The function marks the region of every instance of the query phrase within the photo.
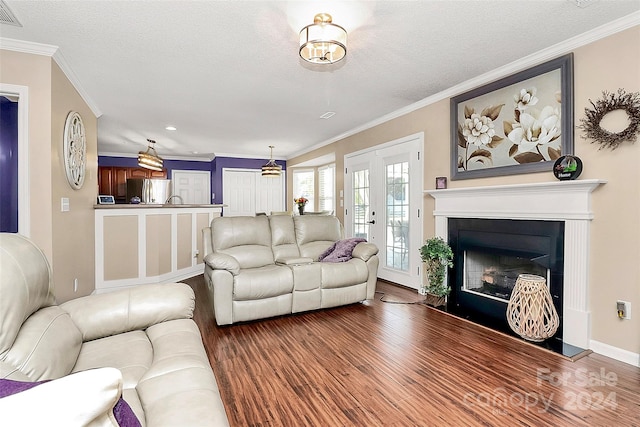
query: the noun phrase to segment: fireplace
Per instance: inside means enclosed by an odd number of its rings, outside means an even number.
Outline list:
[[[506,311],[510,296],[519,274],[534,274],[545,278],[549,287],[554,305],[560,317],[560,326],[555,336],[562,338],[562,309],[564,254],[564,223],[560,221],[509,220],[499,219],[452,218],[449,220],[448,240],[454,252],[454,268],[450,270],[448,280],[452,290],[449,298],[448,309],[457,314],[488,326],[507,331],[509,330],[506,318]]]
[[[479,219],[516,221],[529,220],[539,222],[558,222],[564,224],[563,267],[559,267],[562,272],[562,290],[555,301],[561,304],[562,324],[562,343],[584,349],[590,348],[591,330],[589,299],[589,250],[590,223],[594,216],[591,207],[591,193],[607,181],[595,179],[559,181],[432,190],[424,191],[436,200],[433,213],[435,220],[435,235],[448,239],[449,233],[449,222],[458,219]],[[551,272],[551,287],[556,285]]]

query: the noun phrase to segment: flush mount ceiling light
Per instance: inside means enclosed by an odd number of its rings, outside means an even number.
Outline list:
[[[262,176],[269,177],[276,177],[280,176],[282,169],[281,165],[276,164],[273,158],[273,150],[274,146],[269,146],[270,150],[270,158],[269,162],[262,167]]]
[[[156,142],[153,140],[147,139],[149,144],[146,152],[140,151],[138,155],[138,165],[141,167],[152,170],[159,171],[163,171],[163,159],[158,156],[155,150],[154,146]]]
[[[332,16],[326,13],[319,13],[314,18],[314,23],[303,28],[300,33],[300,46],[299,55],[306,61],[317,64],[331,64],[339,61],[345,57],[347,50],[346,46],[347,40],[347,31],[342,27],[332,23]]]

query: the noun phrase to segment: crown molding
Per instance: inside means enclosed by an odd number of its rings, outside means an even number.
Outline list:
[[[96,118],[101,117],[102,113],[98,106],[84,89],[79,79],[75,73],[71,68],[61,52],[58,46],[20,40],[0,37],[0,49],[24,53],[51,57],[58,65],[79,94],[92,111]]]
[[[254,159],[265,159],[264,155],[239,154],[229,153],[218,153],[217,152],[216,157],[233,158]],[[273,157],[274,160],[282,161],[286,161],[288,159],[280,157],[274,156]]]
[[[53,58],[79,94],[89,107],[97,119],[102,116],[102,112],[98,106],[84,88],[79,79],[66,60],[60,50],[58,50],[54,53]]]
[[[204,157],[178,156],[167,156],[163,155],[160,157],[164,160],[190,161],[205,162],[211,162],[217,156],[213,155]],[[131,153],[105,152],[98,151],[98,156],[113,157],[135,158],[139,155]]]
[[[24,53],[40,55],[52,57],[59,48],[57,46],[26,41],[2,37],[0,37],[0,49],[14,51]]]
[[[517,60],[459,84],[407,106],[380,117],[336,136],[307,148],[288,157],[288,160],[297,157],[359,133],[427,106],[507,76],[531,67],[570,52],[575,49],[589,44],[640,24],[640,10],[571,38],[530,55]]]

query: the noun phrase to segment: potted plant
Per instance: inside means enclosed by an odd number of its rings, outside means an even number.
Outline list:
[[[297,205],[298,209],[300,215],[303,215],[305,206],[308,202],[308,199],[307,199],[303,197],[299,197],[301,198],[294,199],[294,203]]]
[[[424,264],[423,284],[419,290],[419,294],[427,296],[426,301],[429,304],[437,307],[446,304],[446,297],[449,293],[451,289],[444,281],[447,267],[453,267],[453,253],[451,247],[440,237],[434,237],[425,241],[425,244],[419,249],[421,258]]]

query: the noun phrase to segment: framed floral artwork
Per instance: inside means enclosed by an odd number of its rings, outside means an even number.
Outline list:
[[[451,180],[551,171],[555,160],[564,155],[573,154],[574,137],[573,132],[573,53],[563,56],[464,93],[451,99]]]

